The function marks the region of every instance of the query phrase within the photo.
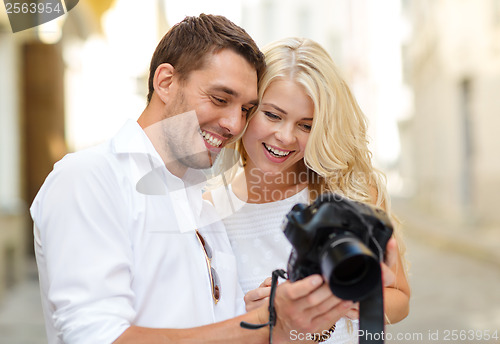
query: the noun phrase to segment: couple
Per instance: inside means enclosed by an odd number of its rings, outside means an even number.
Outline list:
[[[354,124],[344,123],[346,117],[321,119],[322,123],[315,125],[322,114],[351,111],[355,103],[351,97],[344,99],[339,90],[323,86],[321,82],[336,82],[328,75],[304,96],[304,87],[293,82],[284,75],[266,86],[264,76],[272,74],[273,50],[266,57],[270,67],[266,69],[263,55],[246,32],[222,16],[201,15],[187,18],[172,28],[159,43],[151,61],[147,107],[136,122],[129,122],[110,140],[94,148],[68,155],[54,166],[31,207],[34,224],[35,246],[46,326],[49,343],[183,343],[266,343],[269,337],[269,328],[252,331],[240,328],[241,321],[258,324],[267,322],[269,316],[266,303],[267,283],[245,295],[246,312],[236,270],[244,259],[234,256],[224,225],[219,221],[211,204],[202,200],[201,170],[211,166],[223,147],[239,142],[247,165],[256,172],[279,174],[283,171],[295,173],[305,168],[302,157],[307,141],[306,164],[325,180],[317,184],[275,185],[269,183],[268,188],[282,188],[284,199],[316,190],[339,190],[351,198],[386,204],[384,187],[375,180],[367,187],[359,183],[355,174],[372,171],[369,165],[357,171],[357,160],[370,164],[362,132],[353,132],[354,125],[363,126],[361,117],[353,118]],[[323,333],[344,316],[356,318],[356,306],[333,295],[320,276],[315,275],[293,283],[280,283],[276,293],[277,320],[273,337],[276,343],[290,341],[290,333]],[[384,265],[386,312],[390,321],[398,321],[406,315],[409,295],[397,249],[392,240],[388,260],[391,271]],[[256,201],[251,178],[244,184],[240,175],[232,181],[231,190],[238,199],[257,204],[272,202],[278,193],[268,192]],[[293,95],[293,107],[281,102],[280,96]],[[346,168],[348,177],[339,177],[332,168]],[[277,132],[274,140],[263,136],[264,129]],[[238,141],[248,120],[253,115],[242,141]],[[319,130],[325,137],[313,138]],[[330,182],[330,176],[343,179]],[[324,164],[324,156],[333,161]],[[215,189],[211,195],[216,204]],[[350,153],[355,159],[345,159]]]

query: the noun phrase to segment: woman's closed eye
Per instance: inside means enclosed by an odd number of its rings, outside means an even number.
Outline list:
[[[264,115],[270,119],[271,120],[280,120],[281,118],[281,117],[271,112],[267,111],[263,111]]]
[[[299,127],[303,130],[307,132],[310,132],[312,128],[312,125],[311,124],[301,123],[303,124],[299,124]]]

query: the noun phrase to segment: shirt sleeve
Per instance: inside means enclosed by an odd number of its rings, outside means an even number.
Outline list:
[[[63,343],[111,343],[127,329],[135,317],[135,312],[133,306],[134,294],[131,288],[131,282],[133,270],[133,257],[129,229],[129,216],[126,193],[121,186],[121,180],[109,160],[98,154],[75,154],[66,157],[56,165],[54,171],[50,174],[36,198],[31,209],[33,219],[40,232],[41,245],[46,265],[44,278],[48,281],[47,297],[53,312],[53,323]]]

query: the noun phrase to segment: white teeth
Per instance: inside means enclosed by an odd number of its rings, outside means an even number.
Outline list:
[[[290,151],[287,152],[279,150],[272,147],[270,147],[265,144],[264,143],[265,148],[274,155],[278,157],[283,157],[288,155],[292,152]]]
[[[212,135],[211,134],[200,129],[199,128],[199,132],[207,142],[211,145],[215,147],[219,147],[222,143],[222,140],[216,138]]]

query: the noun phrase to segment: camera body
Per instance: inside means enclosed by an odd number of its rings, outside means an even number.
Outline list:
[[[380,262],[384,260],[386,245],[393,232],[393,228],[390,220],[384,211],[369,205],[351,200],[334,193],[325,193],[319,197],[309,206],[300,203],[295,205],[286,216],[283,226],[284,233],[293,246],[287,269],[288,276],[291,281],[295,281],[313,274],[322,274],[324,278],[329,284],[331,290],[337,297],[347,300],[360,301],[366,298],[381,282],[381,275]]]

